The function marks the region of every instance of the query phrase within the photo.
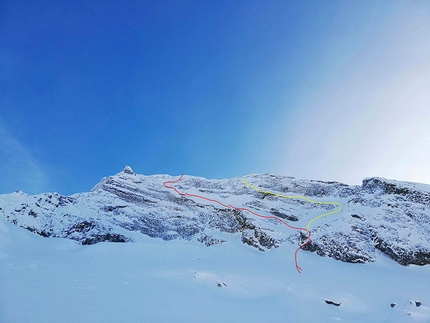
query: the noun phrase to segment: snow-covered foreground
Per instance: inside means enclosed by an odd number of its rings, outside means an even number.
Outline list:
[[[415,266],[403,267],[381,255],[375,263],[363,264],[344,263],[301,250],[298,257],[304,273],[298,274],[295,269],[292,256],[295,246],[287,243],[270,252],[262,253],[226,236],[227,243],[210,247],[181,240],[165,241],[136,234],[134,243],[101,243],[85,247],[67,239],[43,238],[0,219],[0,323],[115,322],[334,322],[430,322],[430,266],[419,267]],[[340,302],[340,306],[328,305],[322,299]],[[423,305],[410,304],[417,299]],[[394,308],[389,303],[397,303]]]

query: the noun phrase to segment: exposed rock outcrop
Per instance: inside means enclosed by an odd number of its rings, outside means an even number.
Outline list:
[[[191,196],[182,196],[163,186],[163,182],[173,180],[172,176],[162,175],[146,176],[135,174],[128,165],[122,172],[104,179],[89,192],[66,196],[50,193],[31,196],[20,191],[0,196],[0,216],[13,223],[45,237],[56,237],[73,239],[82,244],[92,244],[100,242],[131,242],[134,232],[166,240],[179,239],[194,240],[207,246],[224,243],[232,238],[261,251],[266,251],[276,248],[283,243],[293,243],[297,246],[306,241],[307,235],[300,233],[272,219],[263,219],[245,211],[223,206],[217,203]],[[304,195],[312,199],[322,201],[335,201],[343,205],[342,212],[317,220],[311,224],[312,242],[302,249],[324,256],[351,263],[363,263],[373,261],[382,253],[402,265],[430,265],[430,185],[393,181],[380,178],[365,178],[361,186],[350,186],[336,182],[308,181],[268,174],[246,176],[246,180],[265,191],[294,196]],[[226,205],[245,207],[261,215],[275,216],[295,227],[305,227],[310,220],[333,209],[333,205],[316,204],[297,198],[286,198],[256,191],[242,183],[241,179],[215,180],[187,176],[173,185],[181,192],[188,192],[221,201]]]

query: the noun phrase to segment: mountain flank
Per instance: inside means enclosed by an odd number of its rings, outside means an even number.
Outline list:
[[[136,233],[166,240],[183,239],[210,246],[238,241],[261,252],[269,251],[285,243],[299,245],[307,239],[306,235],[290,229],[277,221],[261,219],[243,211],[227,208],[210,201],[181,195],[163,186],[164,182],[179,178],[166,175],[146,176],[134,173],[128,165],[118,174],[104,178],[89,192],[65,196],[55,193],[46,193],[32,196],[20,191],[9,194],[0,195],[0,216],[10,222],[41,236],[72,239],[81,244],[89,245],[101,242],[132,242]],[[362,185],[352,186],[336,182],[327,182],[266,174],[245,175],[246,181],[264,190],[286,195],[302,195],[318,201],[333,201],[343,204],[342,212],[316,220],[311,226],[312,242],[302,249],[324,256],[351,263],[374,262],[378,256],[386,256],[402,265],[430,265],[430,185],[390,180],[376,177],[364,179]],[[331,210],[334,206],[306,202],[298,199],[287,199],[259,192],[244,185],[241,178],[214,180],[185,175],[175,186],[180,191],[202,196],[236,206],[242,206],[264,215],[274,215],[295,226],[303,226],[317,216]]]

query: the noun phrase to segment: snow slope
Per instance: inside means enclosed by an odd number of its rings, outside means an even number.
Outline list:
[[[244,248],[239,240],[232,240],[224,244],[210,247],[183,240],[165,241],[140,235],[134,237],[135,243],[101,243],[89,246],[83,246],[66,239],[40,237],[0,219],[0,323],[145,322],[364,322],[430,322],[430,266],[400,266],[387,258],[380,258],[377,262],[365,264],[352,264],[317,256],[311,253],[303,253],[301,257],[306,266],[303,274],[298,274],[290,263],[290,255],[296,247],[287,243],[270,252],[262,253],[250,248]],[[339,307],[326,304],[323,299],[341,303]],[[419,300],[422,305],[418,307],[409,302]]]
[[[313,241],[306,249],[315,252],[300,251],[298,256],[303,273],[297,274],[292,255],[305,238],[278,221],[261,219],[248,212],[226,208],[215,202],[178,194],[163,186],[163,182],[178,179],[167,175],[143,176],[126,167],[122,172],[102,180],[91,192],[65,196],[53,193],[34,196],[19,192],[0,196],[0,322],[197,322],[420,322],[430,322],[430,268],[429,264],[430,200],[430,186],[375,178],[364,179],[362,186],[350,186],[334,182],[306,181],[266,174],[245,176],[246,181],[263,189],[287,195],[303,195],[319,201],[334,201],[342,204],[342,211],[313,222],[310,228]],[[261,214],[278,216],[294,226],[304,227],[315,217],[334,208],[334,206],[311,203],[298,199],[288,199],[258,192],[244,185],[240,179],[215,180],[186,176],[174,185],[178,190],[218,200],[226,205],[243,206]],[[327,304],[325,300],[339,305]]]
[[[180,239],[199,242],[209,246],[238,238],[245,244],[262,251],[269,251],[285,243],[292,243],[297,246],[306,241],[307,236],[289,228],[278,221],[262,219],[250,212],[226,207],[230,205],[248,210],[262,215],[276,216],[293,226],[304,228],[312,219],[334,209],[338,206],[312,203],[302,199],[289,199],[259,192],[245,185],[241,179],[215,180],[186,176],[173,186],[179,191],[202,196],[219,201],[223,204],[190,196],[182,196],[173,190],[165,187],[162,183],[178,179],[167,175],[144,176],[136,174],[127,166],[122,172],[104,179],[90,192],[64,196],[54,193],[31,196],[19,191],[14,193],[0,196],[0,217],[45,237],[61,237],[73,239],[83,244],[92,244],[103,241],[120,242],[130,242],[134,232],[167,240]],[[403,265],[413,264],[424,265],[430,263],[430,185],[391,181],[378,178],[365,179],[362,186],[351,186],[334,182],[307,181],[267,174],[245,176],[246,181],[264,190],[283,195],[301,195],[316,201],[332,201],[342,204],[341,212],[316,220],[310,226],[313,242],[303,248],[323,256],[327,256],[343,261],[357,263],[373,262],[381,252]]]

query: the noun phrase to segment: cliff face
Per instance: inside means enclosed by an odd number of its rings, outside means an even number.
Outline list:
[[[333,210],[335,206],[308,202],[302,199],[288,198],[262,193],[245,185],[240,178],[221,180],[210,180],[189,176],[172,185],[179,191],[202,196],[208,199],[180,195],[172,189],[166,188],[162,183],[178,179],[167,175],[143,176],[135,173],[127,166],[122,172],[104,179],[89,192],[66,196],[50,193],[31,196],[19,191],[11,194],[0,195],[0,216],[10,222],[43,236],[73,239],[82,244],[92,244],[105,241],[116,242],[133,242],[133,236],[138,233],[165,240],[180,239],[192,240],[209,246],[239,239],[245,244],[261,251],[267,251],[285,243],[300,244],[307,239],[307,235],[296,231],[273,219],[263,219],[238,208],[245,208],[261,215],[275,216],[295,227],[305,227],[313,218]],[[267,174],[246,176],[244,180],[261,189],[283,195],[304,196],[312,200],[338,202],[343,206],[341,211],[314,221],[309,228],[313,242],[302,249],[343,261],[357,263],[374,261],[378,254],[383,254],[403,265],[414,264],[421,265],[430,264],[430,185],[400,182],[378,178],[366,178],[361,186],[349,186],[341,183],[304,180]],[[237,208],[225,207],[226,204]],[[218,200],[221,204],[210,200]]]

